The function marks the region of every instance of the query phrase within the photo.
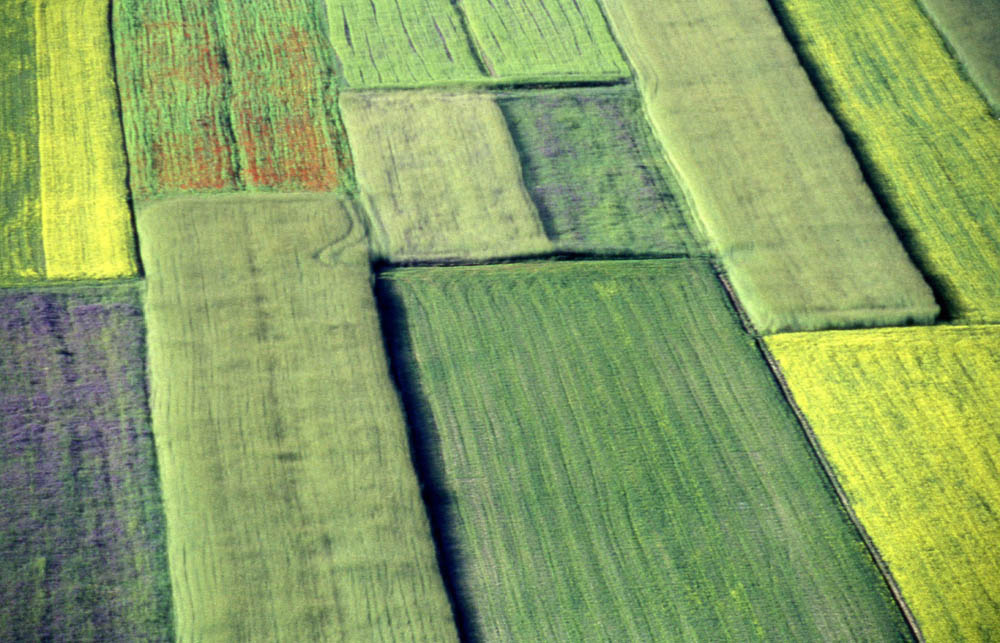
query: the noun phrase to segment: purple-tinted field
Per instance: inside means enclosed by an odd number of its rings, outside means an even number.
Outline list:
[[[134,286],[78,288],[71,291],[0,292],[0,434],[0,640],[168,640],[172,634],[162,512],[146,401],[144,328],[138,291]]]

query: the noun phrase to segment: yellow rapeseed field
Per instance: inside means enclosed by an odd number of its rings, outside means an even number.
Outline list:
[[[107,0],[72,0],[59,2],[38,2],[35,15],[38,96],[41,224],[47,277],[54,279],[118,277],[136,272],[130,215],[126,200],[126,167],[112,66]]]
[[[786,378],[789,387],[835,471],[859,519],[882,554],[928,641],[987,640],[1000,629],[1000,358],[1000,326],[941,326],[776,335],[766,339]]]

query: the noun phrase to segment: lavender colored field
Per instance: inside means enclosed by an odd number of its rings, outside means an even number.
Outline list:
[[[146,399],[144,329],[137,287],[130,285],[22,292],[8,291],[0,295],[0,412],[0,640],[168,640],[173,638],[162,513]]]

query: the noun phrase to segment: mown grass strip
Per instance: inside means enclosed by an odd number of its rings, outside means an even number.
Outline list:
[[[217,9],[223,46],[226,52],[231,93],[229,103],[230,119],[237,147],[240,178],[247,187],[318,191],[335,189],[342,182],[349,160],[345,137],[336,110],[337,98],[335,61],[325,34],[325,19],[321,3],[301,0],[274,0],[265,8],[240,0],[218,0]]]
[[[164,523],[146,396],[144,327],[138,286],[133,285],[0,291],[0,458],[0,639],[7,641],[40,640],[83,641],[134,640],[155,641],[173,640]]]
[[[456,4],[465,16],[468,29],[476,42],[477,51],[490,74],[497,78],[512,82],[531,82],[561,80],[610,80],[629,77],[630,71],[609,31],[597,0],[509,0],[502,2],[487,0],[461,0]]]
[[[111,55],[111,37],[108,24],[109,0],[71,0],[36,3],[35,25],[38,61],[37,81],[38,93],[41,225],[47,277],[55,279],[120,277],[134,274],[137,270],[131,214],[127,203],[126,164]]]
[[[471,640],[650,640],[666,636],[694,640],[897,640],[910,635],[883,581],[842,508],[752,339],[744,333],[713,271],[703,261],[679,260],[558,262],[465,267],[395,269],[381,274],[378,286],[399,377],[407,396],[417,457]]]
[[[955,326],[778,335],[766,339],[794,396],[833,467],[857,515],[883,557],[928,641],[990,640],[1000,626],[1000,476],[996,464],[1000,451],[1000,327]]]
[[[989,103],[995,115],[1000,116],[1000,18],[1000,0],[919,0],[924,9],[955,53],[965,70]]]
[[[831,109],[843,123],[890,211],[891,218],[919,264],[941,293],[948,316],[966,322],[1000,321],[1000,193],[1000,122],[990,116],[985,102],[962,74],[933,26],[913,0],[862,0],[846,3],[829,0],[778,0],[775,4],[802,56],[814,73]]]
[[[37,279],[44,275],[44,250],[41,237],[40,211],[38,204],[39,189],[37,72],[35,44],[34,0],[8,0],[0,3],[0,114],[0,157],[3,161],[3,169],[0,173],[0,285],[28,279]]]
[[[841,133],[816,94],[766,2],[663,3],[656,0],[606,0],[605,5],[611,26],[635,68],[651,122],[691,196],[697,217],[725,266],[732,284],[757,329],[765,333],[783,330],[931,322],[938,311],[933,295],[909,259],[871,193]]]
[[[495,99],[488,94],[402,91],[398,92],[350,92],[342,95],[341,107],[355,162],[358,185],[369,206],[374,257],[383,261],[400,262],[427,260],[474,260],[546,253],[553,250],[522,180],[517,151]]]
[[[403,415],[389,375],[374,302],[363,225],[350,205],[332,198],[234,195],[156,201],[138,211],[138,225],[149,286],[147,299],[153,425],[162,480],[177,633],[181,640],[454,640],[454,622],[438,568],[427,519],[410,458]]]
[[[606,88],[526,91],[502,95],[498,101],[518,150],[523,170],[524,182],[538,210],[547,235],[559,251],[603,254],[684,254],[695,250],[694,242],[685,222],[691,213],[675,175],[666,164],[660,147],[646,123],[640,97],[634,88]]]
[[[414,87],[445,84],[482,82],[486,77],[473,52],[460,15],[450,0],[326,0],[330,39],[342,65],[343,76],[349,86],[356,88],[395,87]]]

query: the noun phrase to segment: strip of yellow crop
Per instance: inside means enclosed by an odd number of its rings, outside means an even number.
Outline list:
[[[133,274],[136,270],[129,210],[126,201],[126,168],[111,59],[107,0],[65,0],[58,2],[38,2],[35,19],[38,65],[39,140],[42,234],[48,278],[102,278]]]
[[[972,84],[966,80],[935,28],[913,0],[777,0],[775,4],[806,63],[815,71],[830,108],[844,124],[890,210],[890,214],[917,261],[942,292],[952,316],[967,322],[1000,322],[1000,125]]]
[[[1000,326],[941,326],[777,335],[766,339],[782,370],[795,399],[809,421],[861,521],[885,559],[928,641],[987,640],[1000,629],[1000,364]]]

